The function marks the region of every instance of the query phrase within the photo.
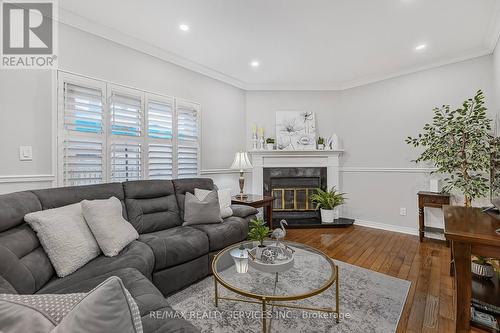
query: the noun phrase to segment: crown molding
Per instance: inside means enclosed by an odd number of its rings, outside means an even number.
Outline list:
[[[59,22],[61,23],[103,38],[157,58],[174,64],[192,71],[228,84],[244,90],[246,85],[241,81],[218,71],[192,61],[173,53],[114,29],[92,21],[66,9],[59,7]]]
[[[491,53],[493,53],[499,41],[500,35],[500,1],[495,1],[495,5],[491,19],[489,23],[489,29],[488,27],[489,33],[485,37],[484,43]]]
[[[444,66],[492,54],[494,51],[500,37],[500,1],[497,2],[489,24],[488,32],[483,41],[483,48],[471,51],[460,56],[449,59],[441,59],[423,66],[416,66],[387,74],[367,76],[359,79],[343,82],[334,82],[322,84],[257,84],[247,83],[218,71],[168,51],[104,25],[92,21],[66,9],[59,7],[59,19],[60,23],[70,26],[152,56],[238,88],[247,91],[340,91],[358,87],[398,77]]]

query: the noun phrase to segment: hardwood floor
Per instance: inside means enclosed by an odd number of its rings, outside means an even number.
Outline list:
[[[332,258],[412,282],[406,303],[399,323],[397,332],[417,333],[422,332],[454,332],[454,294],[453,279],[449,274],[450,249],[446,247],[444,242],[429,240],[419,243],[418,237],[414,236],[358,226],[353,226],[348,228],[308,229],[287,229],[286,240],[301,242],[322,250]]]

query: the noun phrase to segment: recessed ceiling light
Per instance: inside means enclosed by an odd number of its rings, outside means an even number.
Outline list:
[[[250,67],[256,68],[260,66],[260,65],[259,61],[255,60],[254,60],[252,61],[251,61],[250,65],[252,66]]]
[[[190,30],[190,27],[186,24],[180,24],[179,27],[180,30],[186,32]]]
[[[427,48],[427,44],[421,44],[415,47],[416,52],[417,51],[422,51],[426,49]]]

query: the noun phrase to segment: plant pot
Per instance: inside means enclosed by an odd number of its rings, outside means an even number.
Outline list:
[[[322,223],[333,223],[335,218],[334,214],[335,216],[334,210],[331,210],[320,208],[321,220]]]
[[[479,277],[488,279],[493,277],[495,273],[495,271],[492,265],[490,264],[480,264],[475,260],[474,259],[471,263],[471,270],[473,274]]]
[[[255,249],[255,253],[256,259],[260,260],[261,259],[263,250],[266,248],[266,245],[258,245]]]
[[[266,145],[266,149],[269,150],[274,150],[274,144],[268,143]]]
[[[320,150],[324,150],[325,149],[325,145],[323,144],[318,144],[317,149]]]

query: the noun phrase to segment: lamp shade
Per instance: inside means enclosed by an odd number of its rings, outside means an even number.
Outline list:
[[[230,168],[233,169],[241,170],[245,169],[249,169],[253,167],[249,159],[247,152],[236,152],[234,160]]]

